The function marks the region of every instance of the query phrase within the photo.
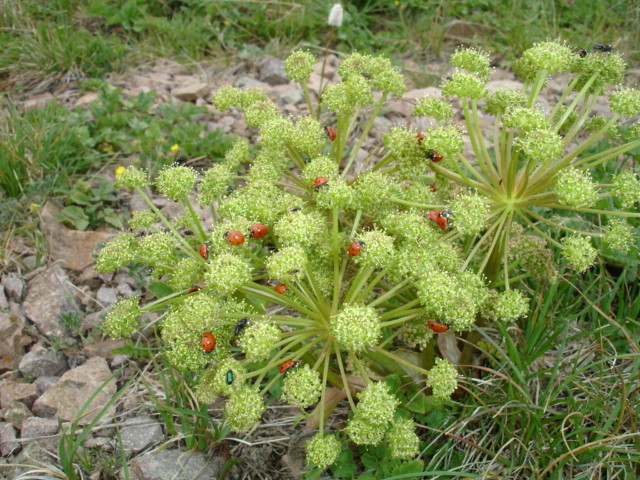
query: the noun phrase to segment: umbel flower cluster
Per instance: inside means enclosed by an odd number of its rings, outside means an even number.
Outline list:
[[[416,99],[414,114],[433,118],[435,126],[425,131],[397,125],[381,138],[380,157],[371,156],[356,176],[354,165],[375,118],[390,97],[400,98],[407,91],[403,77],[386,58],[352,54],[337,68],[341,80],[322,91],[320,108],[315,108],[306,84],[316,59],[308,52],[296,51],[285,62],[286,73],[304,88],[312,115],[295,118],[282,116],[263,90],[222,87],[212,100],[219,110],[238,109],[260,134],[256,149],[240,138],[222,161],[201,174],[183,165],[168,166],[152,181],[153,188],[182,207],[181,217],[168,219],[148,200],[148,173],[134,166],[118,170],[116,186],[135,190],[149,203],[149,210],[137,212],[130,222],[131,231],[119,235],[98,253],[97,269],[107,273],[134,261],[150,267],[152,277],[162,280],[174,293],[141,306],[136,299],[122,299],[108,316],[104,331],[115,337],[127,337],[142,326],[142,312],[165,311],[159,327],[167,356],[176,367],[197,373],[197,397],[204,403],[225,396],[226,421],[234,431],[248,431],[259,421],[273,384],[282,381],[282,399],[297,407],[319,431],[306,444],[308,462],[323,469],[333,463],[348,439],[358,445],[386,444],[394,458],[411,459],[419,455],[419,440],[406,405],[407,394],[426,397],[425,406],[446,403],[457,386],[456,364],[469,364],[468,353],[438,350],[437,335],[463,336],[479,323],[512,322],[528,313],[528,300],[515,285],[526,279],[542,285],[557,278],[552,247],[560,249],[567,265],[582,273],[595,262],[600,239],[613,249],[627,250],[635,239],[626,219],[640,199],[640,182],[632,170],[623,170],[599,184],[589,172],[607,162],[616,162],[640,143],[638,125],[619,127],[640,112],[640,91],[618,87],[625,65],[615,52],[590,52],[583,56],[558,42],[547,42],[527,50],[516,67],[525,84],[522,90],[498,90],[488,95],[489,57],[474,49],[457,51],[450,60],[456,71],[442,84],[443,98]],[[343,431],[326,429],[326,420],[337,401],[325,398],[328,386],[338,387],[351,408]],[[572,74],[564,95],[548,109],[538,104],[538,96],[555,72]],[[590,114],[599,96],[609,93],[610,115],[596,116]],[[493,131],[482,132],[479,120],[479,107],[495,117]],[[586,216],[578,228],[557,218],[558,211]],[[452,96],[462,103],[464,127],[453,122]],[[213,224],[204,224],[193,203],[213,212]],[[473,155],[464,154],[463,131],[469,136]],[[246,167],[239,186],[230,192],[240,166]],[[594,149],[602,139],[609,139],[606,148]]]

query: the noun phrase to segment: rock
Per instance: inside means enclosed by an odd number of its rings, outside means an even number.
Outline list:
[[[113,452],[114,448],[113,443],[110,438],[106,437],[96,437],[89,435],[84,443],[85,448],[90,448],[88,449],[97,448],[109,452]]]
[[[60,377],[56,376],[41,376],[34,381],[36,388],[36,392],[39,397],[50,388],[58,381]]]
[[[0,425],[0,452],[3,456],[7,456],[12,454],[20,448],[20,444],[17,442],[16,437],[15,430],[12,424],[2,422]]]
[[[13,275],[6,275],[2,280],[2,285],[4,286],[4,290],[9,298],[17,302],[22,302],[22,295],[24,292],[24,280]]]
[[[103,312],[91,312],[93,313],[86,314],[83,318],[80,329],[85,332],[90,331],[98,327],[102,322],[104,318]]]
[[[49,419],[32,416],[24,421],[21,431],[21,439],[33,439],[44,436],[55,435],[59,430],[59,425],[57,419]]]
[[[5,293],[5,289],[1,284],[0,287],[0,310],[7,310],[9,309],[9,305],[7,297]]]
[[[116,232],[80,231],[70,229],[56,221],[56,215],[61,209],[52,202],[47,202],[41,212],[41,218],[44,232],[48,242],[50,255],[54,261],[60,260],[64,262],[64,267],[74,271],[81,272],[88,266],[94,264],[93,254],[96,248],[99,243],[105,243],[114,236]]]
[[[0,312],[0,332],[3,332],[0,336],[0,371],[5,370],[14,370],[19,367],[20,360],[24,352],[24,347],[32,341],[30,337],[25,334],[24,327],[25,321],[14,315],[3,312]]]
[[[208,96],[211,91],[211,86],[206,83],[202,82],[195,82],[183,86],[174,90],[173,95],[179,99],[184,101],[188,101],[193,102],[199,98],[203,98]]]
[[[3,417],[6,421],[10,423],[20,430],[22,430],[24,422],[31,417],[33,417],[33,415],[26,405],[20,402],[16,401],[12,401],[5,409]]]
[[[117,292],[121,297],[128,298],[135,296],[135,293],[131,286],[127,285],[129,284],[123,283],[125,284],[119,284],[117,287]]]
[[[50,376],[56,376],[62,374],[68,367],[67,361],[65,355],[60,351],[48,351],[39,344],[36,344],[29,353],[25,354],[19,364],[19,369],[21,373],[35,377]]]
[[[49,103],[54,98],[52,94],[48,92],[34,95],[24,102],[23,106],[25,110],[40,109],[46,107]]]
[[[71,283],[68,276],[58,264],[55,264],[48,269],[38,275],[29,282],[27,294],[23,305],[28,318],[35,323],[41,333],[46,336],[65,337],[69,338],[71,334],[59,321],[62,314],[74,312],[79,314],[80,310],[78,306],[79,302],[76,293],[76,289]]]
[[[127,419],[121,427],[120,433],[122,440],[122,445],[125,451],[136,453],[143,450],[152,445],[160,442],[163,438],[163,433],[160,424],[152,418],[148,416],[140,416]]]
[[[254,88],[259,88],[266,89],[270,88],[268,84],[254,79],[250,77],[242,77],[237,79],[234,85],[235,86],[242,89],[247,90]]]
[[[146,454],[132,459],[129,465],[129,473],[132,480],[164,480],[168,478],[175,480],[207,480],[216,478],[225,462],[223,458],[217,457],[212,459],[200,452],[185,452],[175,449],[170,449]]]
[[[298,88],[287,85],[280,89],[279,98],[284,105],[289,104],[294,105],[303,101],[304,101],[304,93]]]
[[[520,81],[505,79],[500,80],[492,80],[486,83],[486,87],[489,93],[492,93],[499,89],[516,90],[521,92],[523,85]]]
[[[84,107],[88,106],[91,102],[98,100],[98,94],[94,92],[88,92],[83,95],[76,100],[74,104],[74,108],[80,107]]]
[[[288,84],[290,80],[285,74],[284,65],[283,61],[274,57],[268,56],[262,60],[259,65],[259,80],[272,86]]]
[[[13,464],[18,465],[23,465],[23,467],[17,467],[10,471],[6,472],[7,478],[16,478],[20,473],[24,473],[25,470],[31,469],[30,465],[43,465],[50,464],[51,460],[51,456],[43,446],[38,442],[31,442],[24,446],[22,451],[16,458]],[[54,478],[52,477],[48,477],[42,476],[43,479]]]
[[[125,340],[121,339],[116,340],[114,339],[108,339],[101,341],[86,345],[81,352],[88,358],[99,356],[108,360],[112,360],[115,355],[112,351],[116,349],[124,348],[125,344]]]
[[[37,397],[35,384],[24,383],[11,380],[6,380],[0,389],[0,406],[7,409],[12,402],[17,401],[21,402],[30,408],[33,404]]]
[[[49,389],[35,402],[32,410],[36,415],[49,418],[56,415],[63,420],[69,421],[77,417],[80,409],[89,398],[111,375],[107,362],[101,357],[92,357],[82,365],[66,372],[54,386]],[[88,406],[84,409],[84,413],[91,412],[80,419],[79,424],[84,425],[92,421],[100,411],[116,393],[116,382],[113,377],[93,399]],[[115,404],[110,406],[103,418],[104,421],[110,421],[115,412]]]
[[[96,295],[96,299],[99,304],[104,308],[114,304],[117,302],[117,294],[115,289],[110,287],[103,286],[98,289]]]

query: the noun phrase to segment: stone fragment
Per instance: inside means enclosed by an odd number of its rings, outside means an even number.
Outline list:
[[[25,420],[21,429],[21,439],[35,439],[40,437],[54,435],[58,433],[59,429],[59,425],[57,420],[37,417],[32,417]]]
[[[76,293],[76,289],[71,283],[68,276],[58,264],[55,264],[48,269],[38,275],[29,282],[27,294],[23,305],[27,316],[34,323],[42,334],[48,337],[70,337],[70,333],[60,322],[61,316],[66,313],[80,313],[79,302]]]
[[[24,280],[20,278],[15,275],[10,274],[5,276],[2,280],[2,284],[6,293],[8,298],[17,302],[21,302],[24,292],[25,284]]]
[[[7,297],[5,293],[5,289],[1,284],[0,287],[0,310],[7,310],[9,309],[9,305]]]
[[[0,349],[0,371],[7,370],[14,370],[18,367],[21,358],[24,352],[24,347],[32,341],[30,337],[26,335],[24,327],[25,320],[12,314],[0,312]]]
[[[270,87],[267,83],[254,79],[250,77],[241,77],[237,79],[234,85],[236,87],[248,90],[248,89],[257,88],[267,89]]]
[[[123,447],[126,452],[130,452],[137,453],[156,443],[159,443],[163,438],[163,433],[160,424],[152,418],[148,416],[139,416],[133,418],[127,419],[123,424],[120,431]]]
[[[12,401],[4,410],[3,418],[8,422],[15,426],[17,429],[21,430],[25,421],[31,417],[33,417],[33,415],[26,405],[20,402],[16,401]]]
[[[26,444],[13,463],[15,465],[22,465],[6,472],[1,472],[9,479],[15,478],[20,474],[32,468],[28,465],[45,465],[51,462],[51,457],[47,450],[42,446],[40,442],[31,442]]]
[[[0,406],[3,408],[8,408],[11,403],[15,401],[22,402],[30,409],[37,397],[35,384],[24,383],[11,380],[6,380],[0,388]]]
[[[46,350],[41,344],[37,344],[32,347],[31,351],[24,355],[19,365],[19,369],[21,373],[35,377],[50,376],[56,376],[61,374],[69,367],[65,356],[62,351],[56,351]]]
[[[179,99],[185,101],[193,102],[199,98],[207,97],[211,91],[211,87],[209,84],[202,82],[196,82],[184,85],[178,88],[173,91],[173,95]]]
[[[12,424],[3,422],[0,425],[0,452],[3,456],[7,456],[12,454],[17,451],[20,447],[20,445],[16,438],[15,430]]]
[[[46,107],[49,103],[54,98],[52,94],[48,92],[37,94],[32,96],[24,102],[23,106],[25,110],[37,109],[41,109]]]
[[[209,480],[217,477],[225,461],[221,457],[210,458],[202,452],[185,452],[175,449],[169,449],[138,456],[131,460],[129,468],[129,473],[132,480],[165,480],[169,477],[173,480]]]
[[[96,295],[96,299],[99,304],[104,308],[105,308],[116,303],[118,299],[117,297],[117,293],[115,289],[110,287],[103,286],[98,289]]]
[[[36,386],[36,392],[39,397],[50,388],[58,381],[60,377],[56,376],[42,376],[37,378],[34,382]]]
[[[283,61],[275,57],[267,56],[259,63],[259,80],[272,86],[288,84],[290,80],[285,74],[284,65]]]
[[[87,92],[76,100],[74,104],[74,107],[83,107],[87,106],[92,102],[98,100],[98,94],[94,92]]]
[[[57,416],[63,420],[70,421],[77,417],[81,408],[111,375],[111,372],[105,359],[101,357],[94,357],[89,359],[82,365],[66,372],[54,386],[50,388],[35,402],[32,410],[37,416],[48,417]],[[116,382],[113,377],[100,391],[84,410],[83,415],[78,424],[84,425],[92,421],[100,411],[116,393]],[[103,421],[110,421],[116,411],[114,403],[103,416]]]

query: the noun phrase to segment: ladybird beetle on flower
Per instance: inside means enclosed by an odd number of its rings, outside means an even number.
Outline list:
[[[443,333],[447,331],[451,328],[452,324],[446,324],[440,323],[433,321],[428,321],[428,325],[431,330],[436,333]]]
[[[201,257],[205,260],[207,260],[209,255],[209,251],[208,250],[211,244],[212,243],[207,241],[207,242],[202,243],[199,247],[199,253]]]
[[[331,126],[324,126],[324,129],[327,136],[333,143],[337,137],[337,133],[335,128]]]
[[[246,328],[249,322],[249,318],[243,318],[235,324],[234,329],[234,335],[237,336]]]
[[[278,283],[274,288],[274,290],[278,293],[282,295],[286,293],[287,289],[287,288],[286,284],[282,283]]]
[[[244,243],[245,239],[244,235],[240,231],[236,230],[231,230],[226,232],[225,231],[224,237],[230,244],[235,245],[240,245]]]
[[[422,140],[426,137],[425,136],[422,132],[420,132],[416,135],[418,143],[419,144],[421,144]]]
[[[430,220],[434,222],[437,222],[437,218],[440,216],[440,212],[436,210],[430,210],[427,215]]]
[[[427,154],[427,157],[433,161],[434,162],[439,162],[444,159],[443,158],[439,153],[435,151],[432,151]]]
[[[364,249],[365,243],[361,241],[353,241],[350,245],[348,250],[348,254],[352,257],[359,255],[362,251]]]
[[[207,332],[202,335],[201,342],[201,344],[202,348],[205,353],[210,353],[216,346],[216,339],[214,335],[210,332]]]
[[[325,177],[318,177],[314,180],[313,185],[314,191],[318,191],[320,187],[324,186],[322,185],[327,185],[329,179]]]
[[[258,239],[265,237],[268,233],[268,227],[261,223],[257,223],[249,227],[249,235],[251,238]]]
[[[201,287],[199,286],[192,286],[187,292],[187,294],[190,294],[195,292],[201,290]]]
[[[430,191],[433,193],[437,192],[437,188],[435,184],[434,185],[433,183],[429,185]]]
[[[299,365],[299,363],[292,360],[285,360],[279,367],[279,373],[282,374],[294,367],[300,366]]]

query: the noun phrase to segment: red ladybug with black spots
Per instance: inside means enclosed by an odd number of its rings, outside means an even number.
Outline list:
[[[451,324],[440,323],[438,322],[432,321],[428,321],[428,325],[431,330],[436,333],[443,333],[449,330],[452,326]]]
[[[216,339],[214,335],[210,332],[205,332],[207,333],[204,333],[201,339],[201,343],[202,349],[207,354],[214,350],[216,346]]]

